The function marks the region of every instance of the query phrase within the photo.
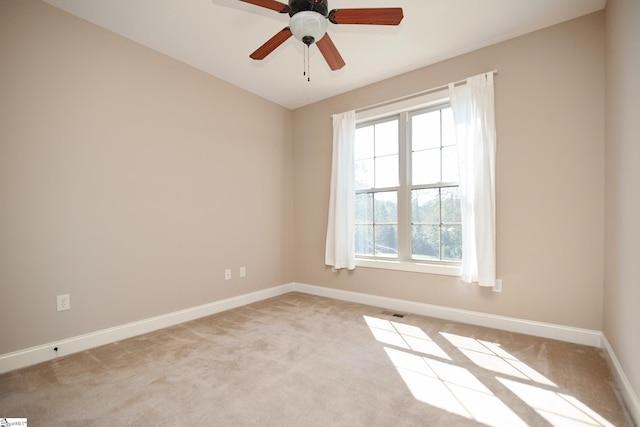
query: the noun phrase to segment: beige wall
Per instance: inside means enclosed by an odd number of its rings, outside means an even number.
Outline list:
[[[634,0],[608,0],[607,10],[449,60],[291,112],[173,60],[39,2],[0,0],[0,354],[294,281],[520,318],[599,330],[603,329],[635,391],[640,390],[640,345],[636,328],[640,324],[639,245],[640,122],[638,116],[640,61],[640,3]],[[331,114],[368,105],[439,85],[495,68],[498,141],[497,183],[498,205],[498,276],[505,281],[501,295],[442,276],[365,269],[335,274],[323,265],[331,150]],[[71,293],[72,311],[56,313],[55,295]],[[222,280],[225,268],[233,268],[233,281]],[[242,264],[249,270],[246,279],[236,277]]]
[[[602,329],[602,303],[604,224],[604,13],[596,13],[424,68],[294,111],[295,238],[296,280],[305,283],[494,314],[597,330]],[[500,70],[496,78],[496,108],[498,141],[497,164],[497,217],[498,277],[504,280],[504,293],[498,293],[463,283],[453,277],[358,268],[353,272],[332,273],[323,263],[331,163],[331,114],[361,107],[438,86],[492,69]]]
[[[637,25],[637,4],[627,0],[609,0],[606,17],[610,50],[607,106],[607,223],[605,229],[604,13],[598,13],[486,48],[291,112],[173,60],[39,2],[0,0],[0,287],[2,336],[0,354],[289,282],[300,282],[464,309],[599,330],[603,329],[604,232],[607,236],[604,329],[637,389],[640,375],[631,361],[639,358],[639,348],[629,325],[639,324],[633,301],[638,301],[637,264],[633,262],[638,201],[631,196],[638,172],[631,163],[638,157],[638,122],[633,115],[630,76],[638,74]],[[496,68],[500,71],[495,80],[498,135],[498,274],[505,282],[501,295],[442,276],[364,269],[334,274],[323,264],[331,151],[331,114],[372,104]],[[56,313],[55,294],[71,293],[72,311]],[[249,276],[241,280],[236,276],[241,265],[247,266]],[[223,269],[233,268],[234,280],[223,281]]]
[[[608,0],[606,10],[606,61],[607,71],[606,88],[607,92],[606,109],[606,221],[604,316],[604,332],[638,397],[640,395],[640,334],[637,329],[640,324],[640,215],[640,119],[640,84],[638,80],[640,73],[640,2],[633,0]]]
[[[292,165],[291,112],[187,66],[34,0],[0,1],[0,302],[0,354],[286,283],[292,282]],[[70,293],[72,310],[56,313],[56,294]],[[224,268],[233,268],[234,279],[224,282]],[[238,267],[247,266],[248,277],[238,279]]]

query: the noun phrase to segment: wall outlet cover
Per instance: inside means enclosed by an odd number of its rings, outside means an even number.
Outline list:
[[[70,310],[70,296],[69,294],[66,294],[62,295],[58,295],[57,298],[57,311],[63,311]]]

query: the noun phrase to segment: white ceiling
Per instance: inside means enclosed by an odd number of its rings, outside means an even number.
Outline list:
[[[371,7],[403,7],[404,18],[399,27],[329,24],[328,32],[347,64],[340,71],[331,71],[315,45],[309,49],[310,83],[304,76],[304,45],[292,37],[262,61],[254,61],[248,56],[277,32],[288,25],[288,15],[235,0],[43,0],[48,3],[139,43],[288,108],[292,109],[324,99],[467,52],[603,9],[607,0],[329,0],[329,9]]]

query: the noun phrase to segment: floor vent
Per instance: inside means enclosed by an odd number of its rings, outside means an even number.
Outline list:
[[[405,314],[398,313],[386,311],[384,311],[381,313],[383,316],[387,316],[399,318],[404,318],[405,316]]]

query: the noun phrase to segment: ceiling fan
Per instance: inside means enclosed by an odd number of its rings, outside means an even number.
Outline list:
[[[255,60],[262,60],[293,35],[308,46],[315,43],[329,66],[333,70],[339,70],[346,64],[330,37],[326,32],[329,21],[334,24],[394,25],[399,25],[403,18],[403,9],[398,7],[388,8],[366,8],[334,9],[329,11],[327,0],[289,0],[287,5],[275,0],[239,0],[247,3],[273,10],[280,13],[286,13],[290,15],[289,26],[284,28],[249,56]]]

